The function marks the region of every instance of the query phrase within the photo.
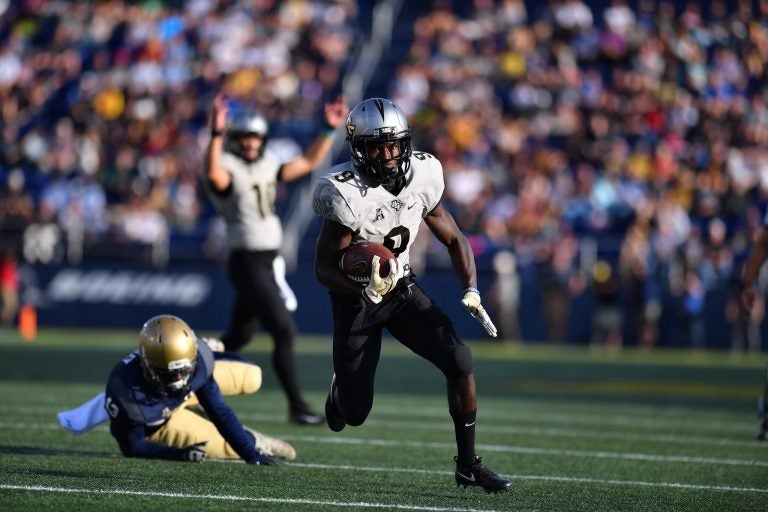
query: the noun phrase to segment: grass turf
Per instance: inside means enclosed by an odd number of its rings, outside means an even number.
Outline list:
[[[712,510],[765,511],[768,500],[768,444],[755,441],[755,400],[763,385],[765,355],[736,356],[720,352],[658,351],[596,351],[581,347],[472,343],[480,401],[477,436],[478,452],[490,468],[513,479],[513,491],[503,495],[487,495],[479,489],[456,489],[453,479],[454,432],[446,409],[442,379],[436,370],[392,341],[386,341],[377,377],[377,393],[372,414],[364,426],[336,434],[325,428],[287,425],[285,402],[269,365],[269,341],[259,337],[244,352],[265,369],[264,389],[255,395],[228,399],[244,423],[291,441],[300,453],[296,462],[277,468],[247,466],[238,462],[207,461],[201,465],[122,458],[105,425],[77,438],[59,427],[54,415],[101,392],[109,369],[136,344],[134,332],[70,331],[43,330],[35,343],[23,343],[12,331],[0,331],[0,506],[2,510],[233,510],[424,510],[429,511],[618,510],[627,511]],[[329,339],[308,337],[300,339],[298,363],[307,397],[321,411],[331,371]]]

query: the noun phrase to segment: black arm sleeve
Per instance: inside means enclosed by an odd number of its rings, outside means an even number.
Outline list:
[[[246,462],[253,463],[258,459],[259,455],[252,437],[243,429],[242,425],[233,410],[227,405],[222,396],[218,386],[214,379],[210,377],[202,388],[196,390],[196,396],[209,417],[223,437]]]

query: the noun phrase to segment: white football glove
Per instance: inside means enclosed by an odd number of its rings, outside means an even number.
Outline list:
[[[477,289],[473,288],[467,288],[464,292],[461,302],[467,309],[472,316],[480,322],[489,335],[495,338],[497,335],[497,330],[481,303],[481,298]]]
[[[202,462],[206,459],[207,455],[204,448],[208,441],[204,441],[185,447],[182,456],[183,460],[191,462]]]
[[[213,352],[222,352],[226,351],[226,347],[222,341],[218,339],[210,337],[199,337],[198,339],[204,342],[209,348]]]
[[[380,257],[376,255],[372,259],[372,264],[371,277],[369,282],[363,291],[364,297],[370,302],[374,304],[380,303],[384,296],[394,288],[402,275],[399,264],[397,259],[389,260],[390,270],[389,275],[383,278],[379,275],[380,263]]]

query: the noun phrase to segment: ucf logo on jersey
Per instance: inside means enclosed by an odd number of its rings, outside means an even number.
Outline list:
[[[316,213],[325,219],[333,221],[349,228],[357,238],[382,243],[391,248],[404,269],[409,263],[408,250],[416,236],[424,216],[438,205],[444,189],[442,167],[437,159],[426,153],[414,152],[410,162],[410,169],[406,177],[406,184],[396,197],[384,188],[356,172],[350,162],[337,165],[324,174],[317,182],[313,196],[313,206]]]

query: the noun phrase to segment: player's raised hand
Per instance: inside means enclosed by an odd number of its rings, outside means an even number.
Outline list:
[[[336,128],[345,122],[349,112],[349,108],[343,96],[340,96],[333,101],[326,103],[324,107],[325,123],[331,128]]]
[[[183,452],[182,457],[184,461],[195,462],[203,462],[207,457],[204,447],[208,441],[204,441],[197,443],[193,444],[186,447]]]
[[[211,114],[211,118],[210,120],[212,132],[224,132],[226,128],[227,115],[229,110],[226,96],[222,93],[218,93],[214,100]]]
[[[461,302],[467,309],[472,316],[480,322],[489,335],[495,338],[497,335],[497,330],[481,303],[481,298],[477,289],[473,288],[467,288],[464,292]]]

